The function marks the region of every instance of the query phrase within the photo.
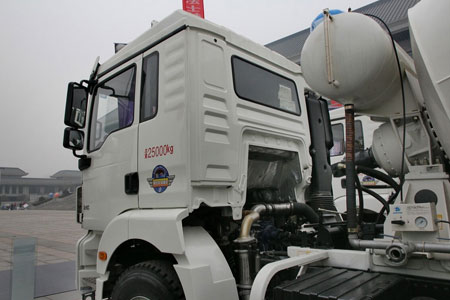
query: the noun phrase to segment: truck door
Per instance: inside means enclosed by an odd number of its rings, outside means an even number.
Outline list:
[[[139,80],[140,76],[141,56],[122,65],[101,77],[95,88],[91,103],[91,110],[87,135],[87,149],[88,155],[91,159],[91,166],[83,172],[83,225],[87,228],[102,231],[111,220],[125,210],[138,207],[138,195],[132,180],[137,180],[137,143],[139,118],[136,116],[139,108],[135,104],[140,95]]]
[[[140,117],[138,147],[139,195],[139,208],[186,207],[187,203],[186,192],[189,188],[187,179],[188,146],[187,141],[188,137],[185,92],[185,78],[186,62],[184,34],[180,33],[143,54],[142,67]]]

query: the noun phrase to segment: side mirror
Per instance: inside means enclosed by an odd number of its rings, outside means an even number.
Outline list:
[[[75,82],[72,82],[68,84],[68,89],[66,102],[65,117],[64,121],[65,125],[75,128],[83,128],[85,125],[86,110],[87,106],[88,92],[87,88]]]
[[[83,132],[73,128],[67,127],[64,131],[63,146],[66,148],[74,150],[81,150],[83,149],[84,141],[84,134]]]

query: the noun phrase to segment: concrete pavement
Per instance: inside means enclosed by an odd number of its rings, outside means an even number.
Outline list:
[[[71,291],[69,292],[51,295],[43,297],[35,298],[35,300],[80,300],[81,298],[81,296],[79,292],[77,291]]]
[[[37,239],[36,248],[36,265],[38,266],[68,262],[73,262],[75,259],[75,247],[77,240],[85,234],[85,230],[81,229],[81,225],[76,223],[74,211],[22,210],[24,211],[0,211],[0,271],[6,271],[11,269],[13,240],[17,237],[34,237]],[[76,291],[62,293],[36,298],[42,300],[77,300],[81,299],[80,294]]]

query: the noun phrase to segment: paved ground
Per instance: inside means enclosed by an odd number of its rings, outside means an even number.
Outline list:
[[[74,261],[75,259],[75,247],[77,240],[86,233],[75,220],[75,211],[25,210],[21,211],[0,211],[0,272],[11,269],[13,239],[16,237],[33,237],[37,238],[37,247],[36,265],[43,265]],[[76,300],[81,298],[77,291],[38,298],[44,300]]]
[[[46,211],[42,210],[38,211],[22,210],[24,211],[0,211],[0,271],[11,269],[11,254],[14,237],[33,237],[37,238],[37,265],[56,263],[75,260],[75,247],[77,240],[86,233],[75,221],[75,212],[71,211]]]
[[[80,293],[77,291],[72,291],[70,292],[62,293],[43,297],[35,298],[35,300],[80,300],[81,298]]]

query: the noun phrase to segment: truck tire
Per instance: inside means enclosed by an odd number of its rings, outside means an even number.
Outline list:
[[[113,289],[111,299],[114,300],[180,300],[185,299],[182,287],[173,267],[171,263],[167,261],[158,261],[149,261],[137,264],[130,267],[119,277]]]

